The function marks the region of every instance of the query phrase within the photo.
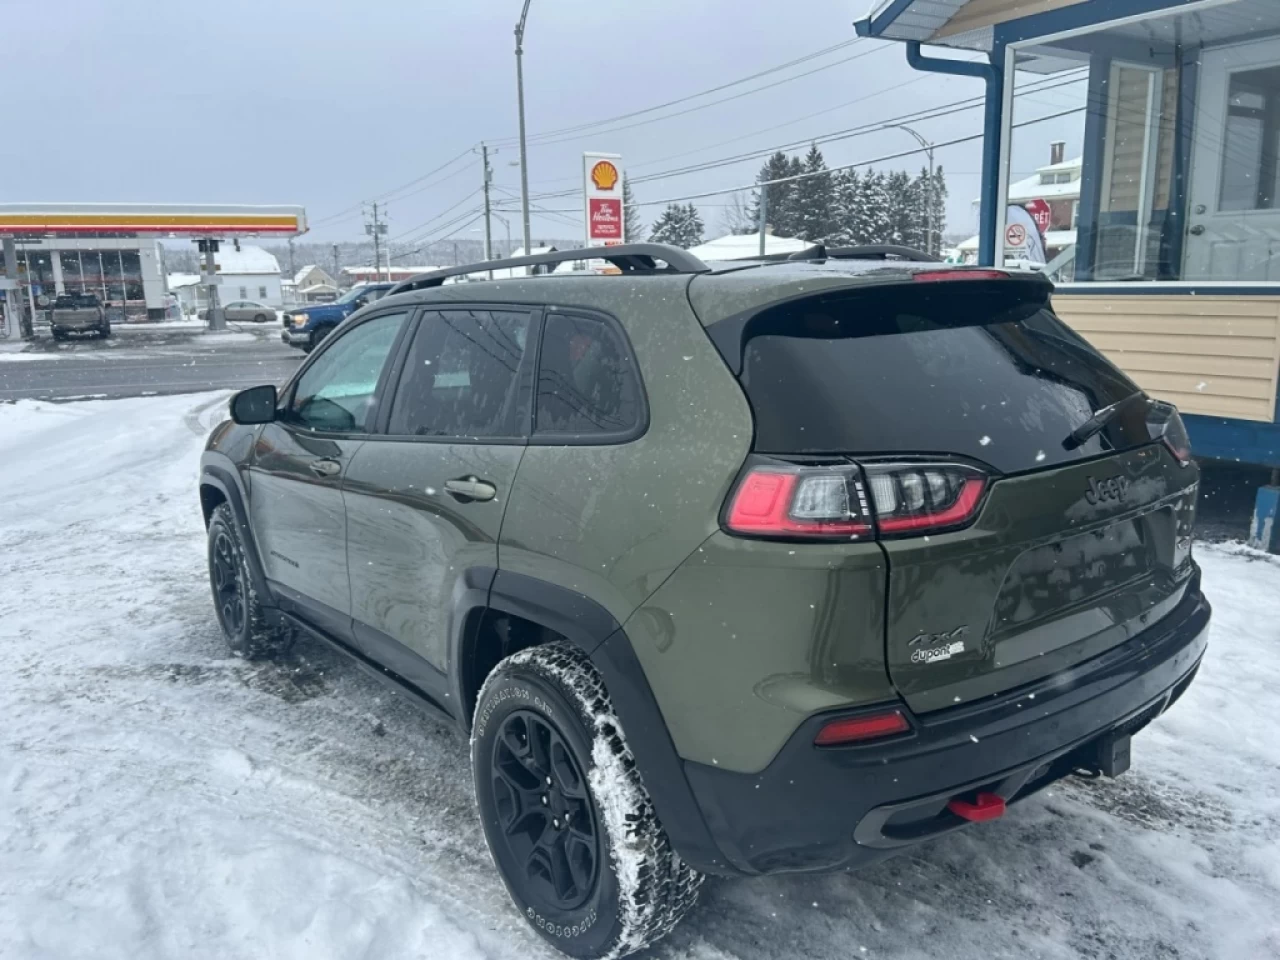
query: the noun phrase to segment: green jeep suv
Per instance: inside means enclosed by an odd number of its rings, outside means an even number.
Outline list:
[[[693,904],[704,874],[744,876],[853,867],[982,820],[1069,774],[1116,776],[1128,767],[1130,738],[1187,689],[1205,651],[1210,612],[1191,553],[1199,474],[1177,411],[1147,395],[1052,313],[1050,283],[1033,273],[942,266],[899,250],[860,248],[709,267],[675,247],[632,245],[468,266],[417,277],[345,320],[287,383],[240,392],[204,452],[200,485],[216,614],[233,651],[248,658],[280,654],[300,632],[336,647],[417,702],[449,715],[469,737],[477,805],[493,858],[517,907],[539,934],[571,957],[619,957],[664,935]],[[445,286],[447,276],[587,257],[609,261],[612,275],[581,271]]]

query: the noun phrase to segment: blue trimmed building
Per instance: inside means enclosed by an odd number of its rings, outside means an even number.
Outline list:
[[[988,265],[1007,263],[1021,227],[1007,222],[1011,171],[1030,156],[1041,157],[1049,139],[1074,138],[1082,156],[1075,242],[1045,267],[1060,285],[1054,299],[1058,312],[1152,394],[1180,405],[1198,455],[1273,468],[1273,486],[1261,492],[1255,532],[1257,540],[1280,552],[1280,520],[1266,527],[1264,515],[1280,498],[1280,227],[1280,0],[883,0],[855,27],[861,36],[905,43],[907,61],[918,70],[981,80],[986,90],[978,262]],[[965,61],[929,46],[983,55]]]

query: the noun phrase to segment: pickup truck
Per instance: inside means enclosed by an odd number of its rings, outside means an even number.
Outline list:
[[[284,329],[281,338],[286,343],[309,353],[345,318],[360,308],[381,298],[396,284],[388,282],[358,285],[334,302],[319,304],[287,310],[283,318]]]
[[[54,339],[61,340],[69,333],[95,332],[102,338],[111,336],[111,324],[97,295],[81,293],[57,295],[50,311],[50,321],[51,333]]]

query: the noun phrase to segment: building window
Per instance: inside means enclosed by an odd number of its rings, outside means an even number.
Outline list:
[[[239,286],[239,299],[243,300],[248,298],[248,288],[245,286]]]
[[[265,300],[268,295],[268,288],[265,286],[259,286],[259,299]]]

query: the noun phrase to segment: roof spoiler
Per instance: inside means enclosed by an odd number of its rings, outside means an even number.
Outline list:
[[[448,278],[496,270],[545,265],[602,258],[624,273],[639,274],[676,274],[709,272],[710,268],[702,261],[681,248],[666,244],[639,243],[599,247],[592,247],[490,261],[485,261],[433,271],[415,276],[403,281],[388,291],[387,296],[439,286]],[[665,263],[665,267],[658,267],[658,261]]]
[[[894,259],[915,262],[942,262],[939,258],[924,251],[906,246],[891,244],[871,244],[841,247],[828,247],[821,243],[817,243],[803,250],[792,253],[768,254],[750,259],[762,262],[833,260],[887,260]]]

